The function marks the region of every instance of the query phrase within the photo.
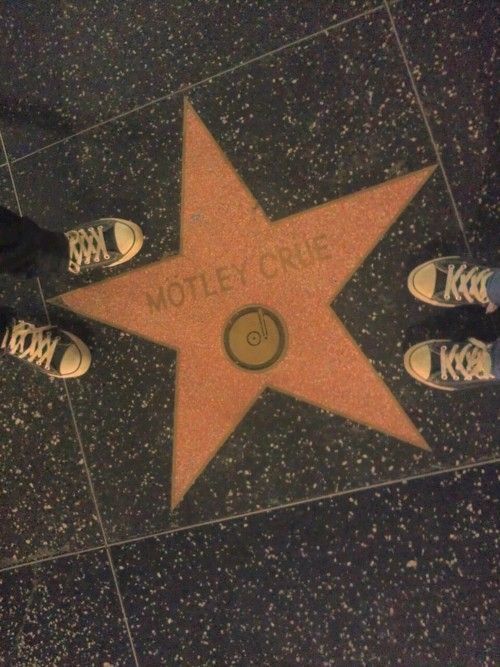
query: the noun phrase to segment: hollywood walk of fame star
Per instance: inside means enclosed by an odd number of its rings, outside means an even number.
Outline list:
[[[264,389],[269,387],[321,407],[422,449],[429,446],[330,307],[334,298],[430,176],[435,167],[429,167],[271,223],[190,104],[186,100],[184,115],[180,253],[112,278],[64,294],[54,301],[80,314],[177,350],[171,507],[177,505]]]

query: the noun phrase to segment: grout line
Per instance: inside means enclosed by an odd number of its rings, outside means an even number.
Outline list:
[[[109,542],[105,545],[86,548],[69,552],[61,553],[39,559],[14,564],[0,569],[0,574],[6,572],[33,566],[43,563],[73,557],[106,549],[133,544],[147,540],[171,535],[209,526],[222,524],[250,517],[268,514],[281,510],[291,509],[307,504],[325,501],[348,495],[352,495],[363,492],[393,486],[423,479],[455,473],[483,467],[500,463],[500,456],[497,457],[427,472],[361,486],[348,488],[338,491],[338,484],[335,491],[314,497],[304,498],[286,503],[205,521],[128,538]]]
[[[391,25],[392,30],[399,48],[402,59],[403,59],[412,88],[431,142],[436,156],[437,161],[447,189],[454,213],[463,237],[467,252],[472,256],[471,248],[466,233],[464,224],[460,213],[443,163],[438,144],[435,140],[431,126],[423,105],[409,62],[397,29],[395,21],[389,5],[388,0],[383,0]]]
[[[5,567],[0,567],[0,576],[4,573],[28,567],[34,567],[41,564],[78,556],[105,550],[104,545],[89,547],[66,552],[57,553],[53,555],[12,564]]]
[[[289,502],[274,506],[259,509],[179,527],[178,528],[168,529],[109,543],[112,548],[177,533],[204,527],[226,523],[231,521],[270,513],[280,510],[294,508],[305,504],[318,502],[370,490],[387,487],[436,476],[467,470],[478,467],[500,463],[500,455],[493,458],[461,465],[420,474],[416,474],[392,480],[388,480],[333,492]]]
[[[63,382],[74,428],[77,438],[94,506],[97,518],[104,542],[109,565],[111,571],[125,626],[136,667],[139,667],[139,662],[129,622],[119,584],[101,513],[99,507],[94,485],[88,463],[75,413],[73,404],[66,380]],[[44,306],[49,322],[50,320],[44,295],[39,279],[37,278],[39,284]]]
[[[130,627],[117,577],[102,518],[97,499],[93,482],[75,414],[71,397],[68,389],[66,379],[61,382],[64,387],[73,425],[84,467],[91,496],[93,503],[96,516],[102,536],[107,556],[115,587],[116,592],[136,667],[140,667]],[[9,158],[6,149],[2,133],[0,131],[0,139],[10,177],[11,182],[17,205],[19,215],[23,215],[16,185]],[[48,323],[51,324],[50,317],[40,279],[37,276],[36,280],[40,296]],[[98,549],[103,547],[95,547]]]
[[[9,160],[2,132],[0,130],[0,141],[2,149],[4,155],[5,163],[3,166],[6,166],[8,171],[11,183],[16,201],[16,204],[18,209],[18,213],[22,216],[22,211],[18,194],[17,189],[15,185],[14,178],[11,166],[10,160]]]
[[[259,61],[294,47],[336,29],[381,10],[385,7],[382,3],[372,8],[340,21],[329,25],[314,32],[259,55],[208,76],[193,83],[189,84],[120,113],[98,122],[63,138],[43,146],[19,157],[11,159],[13,164],[21,161],[53,147],[94,130],[102,126],[167,100],[183,95],[196,88]]]

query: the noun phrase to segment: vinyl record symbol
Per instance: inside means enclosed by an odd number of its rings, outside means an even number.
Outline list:
[[[226,326],[224,332],[224,347],[230,359],[240,368],[253,371],[261,371],[271,367],[280,360],[284,353],[286,346],[286,335],[284,325],[277,314],[264,307],[255,305],[245,307],[234,314]]]

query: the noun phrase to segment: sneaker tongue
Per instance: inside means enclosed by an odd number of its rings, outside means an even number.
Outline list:
[[[118,253],[118,249],[116,241],[114,226],[112,225],[103,231],[103,235],[107,249],[109,254],[114,254]]]
[[[57,371],[60,369],[62,360],[66,351],[67,346],[63,343],[59,342],[56,346],[52,358],[50,366]]]
[[[434,351],[431,355],[431,363],[430,376],[428,377],[433,377],[436,375],[441,375],[441,364],[440,357],[439,353],[434,353]]]
[[[436,275],[435,294],[444,294],[446,288],[447,278],[447,272],[437,271]]]
[[[492,344],[486,346],[486,351],[483,352],[484,369],[486,374],[490,375],[492,371],[493,362],[492,357]],[[476,339],[471,337],[467,340],[474,345],[483,348],[483,344]]]
[[[490,349],[492,348],[488,349],[489,354],[485,356],[485,372],[487,375],[491,375],[492,373],[493,366],[492,361],[492,355]]]

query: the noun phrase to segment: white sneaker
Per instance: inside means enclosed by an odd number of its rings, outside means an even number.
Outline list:
[[[486,287],[487,280],[495,273],[492,268],[473,264],[457,256],[446,257],[433,259],[416,267],[410,274],[408,278],[408,289],[416,298],[426,303],[436,306],[449,308],[467,305],[481,305],[487,308],[489,314],[498,308],[489,299]]]
[[[86,345],[75,335],[53,326],[44,326],[40,327],[21,320],[13,319],[9,324],[0,342],[0,352],[30,364],[37,369],[47,375],[61,379],[77,378],[83,375],[88,371],[91,361],[91,354]]]
[[[418,381],[436,389],[451,391],[476,387],[489,383],[496,384],[500,382],[492,373],[491,344],[486,344],[474,338],[470,338],[464,342],[456,342],[446,339],[430,340],[416,344],[407,351],[404,358],[404,364],[408,373]]]
[[[141,228],[133,222],[116,218],[104,218],[96,221],[88,227],[67,231],[65,235],[69,242],[69,261],[68,268],[71,273],[78,274],[82,271],[100,267],[112,267],[126,262],[133,258],[142,248],[144,238]]]

